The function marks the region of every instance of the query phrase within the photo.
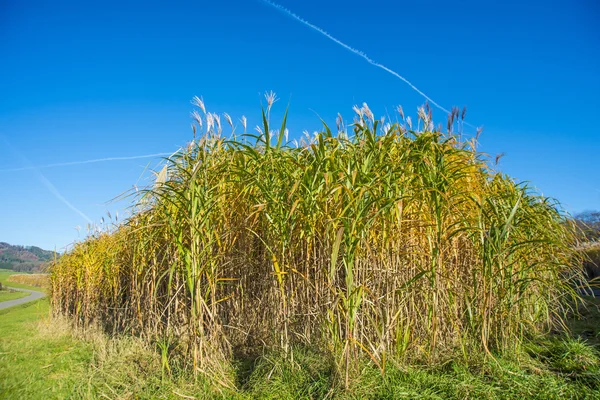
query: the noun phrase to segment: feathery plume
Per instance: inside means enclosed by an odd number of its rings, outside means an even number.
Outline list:
[[[206,115],[207,128],[206,132],[209,133],[212,129],[214,124],[214,120],[213,115],[214,114],[208,113]]]
[[[362,111],[366,118],[372,122],[374,122],[374,116],[372,112],[368,106],[366,102],[363,102]]]
[[[194,96],[191,102],[194,105],[199,107],[203,112],[204,113],[206,113],[206,111],[203,99],[197,96]]]
[[[265,98],[267,102],[267,110],[270,110],[273,104],[279,100],[276,96],[276,93],[272,91],[265,93]]]
[[[397,110],[399,114],[400,115],[402,120],[406,119],[405,118],[404,112],[402,106],[398,106]]]
[[[233,123],[231,118],[229,114],[227,113],[223,113],[223,115],[230,126],[232,129],[233,127]]]

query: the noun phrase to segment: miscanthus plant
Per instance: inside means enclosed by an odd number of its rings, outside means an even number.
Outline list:
[[[367,105],[355,108],[355,122],[347,128],[339,116],[336,132],[324,125],[323,130],[297,144],[287,142],[286,115],[275,130],[270,122],[274,96],[268,98],[257,133],[246,132],[246,119],[242,117],[243,133],[236,133],[231,117],[207,112],[203,102],[196,97],[194,141],[166,161],[154,184],[139,195],[131,217],[108,232],[97,232],[59,259],[52,269],[52,301],[54,312],[71,316],[79,325],[100,324],[109,332],[138,335],[159,344],[167,369],[170,356],[228,386],[232,382],[226,367],[235,353],[275,349],[293,358],[292,346],[306,346],[331,356],[340,379],[348,381],[357,365],[367,359],[385,373],[387,365],[413,359],[433,361],[449,353],[467,356],[473,351],[491,354],[516,351],[526,336],[559,325],[569,297],[575,296],[570,281],[579,279],[580,271],[573,268],[572,234],[557,204],[491,168],[487,158],[475,150],[476,139],[462,141],[453,131],[465,117],[453,110],[445,131],[434,128],[428,107],[420,108],[416,130],[399,107],[397,122],[389,124],[376,120]],[[223,134],[224,125],[231,126],[232,134]]]

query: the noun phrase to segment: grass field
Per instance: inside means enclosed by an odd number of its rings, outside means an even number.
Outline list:
[[[91,359],[92,354],[88,346],[84,344],[79,344],[67,337],[58,336],[45,339],[38,329],[38,321],[48,316],[48,302],[44,300],[12,308],[6,313],[0,316],[0,370],[0,398],[7,399],[24,399],[67,398],[73,393],[73,386]]]
[[[0,290],[0,302],[11,300],[13,300],[25,297],[29,295],[29,293],[25,292],[6,290]]]
[[[517,361],[498,357],[496,361],[472,359],[469,365],[448,361],[435,366],[390,367],[384,378],[374,366],[364,365],[359,376],[347,390],[335,386],[330,359],[298,349],[294,349],[295,363],[291,364],[275,354],[265,354],[255,360],[236,365],[237,386],[228,389],[199,375],[195,377],[176,368],[169,371],[162,369],[160,353],[147,347],[143,342],[131,337],[108,338],[97,332],[72,330],[63,319],[49,320],[49,301],[45,299],[29,305],[16,307],[0,317],[0,398],[9,400],[48,399],[318,399],[328,398],[351,399],[600,399],[600,360],[597,350],[576,339],[552,337],[529,342]],[[590,313],[575,324],[585,331],[594,325],[596,336],[600,325],[597,313]]]

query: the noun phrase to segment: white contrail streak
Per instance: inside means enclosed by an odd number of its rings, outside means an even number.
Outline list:
[[[165,156],[169,156],[174,153],[155,153],[157,154],[142,155],[138,156],[120,157],[112,157],[80,161],[69,162],[49,164],[40,166],[30,166],[17,168],[5,169],[0,169],[0,173],[3,172],[14,172],[28,170],[33,170],[45,168],[49,168],[56,167],[77,165],[95,163],[112,161],[127,160],[131,160]]]
[[[23,161],[23,163],[29,166],[23,169],[33,170],[38,178],[47,189],[60,201],[83,218],[89,223],[92,224],[93,222],[87,215],[77,208],[65,198],[51,182],[39,171],[36,167],[32,166],[28,159],[15,148],[8,141],[4,136],[0,136],[11,150],[16,155]]]
[[[34,169],[40,180],[53,195],[64,204],[72,210],[78,214],[88,222],[88,223],[93,224],[92,220],[84,213],[67,200],[47,178],[40,172]]]
[[[320,33],[337,44],[362,58],[372,65],[381,69],[391,74],[404,82],[433,105],[439,109],[449,114],[451,112],[440,105],[424,93],[408,80],[399,74],[384,65],[377,62],[372,59],[365,53],[348,45],[334,37],[323,29],[311,23],[284,7],[269,0],[260,0],[263,2],[286,14],[299,22]],[[475,128],[474,126],[465,122],[464,124]]]

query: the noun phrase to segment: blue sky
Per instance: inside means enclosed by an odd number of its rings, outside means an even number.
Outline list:
[[[22,167],[172,152],[191,139],[191,97],[202,96],[211,112],[227,112],[236,120],[245,114],[253,127],[259,120],[262,93],[273,89],[281,99],[274,111],[280,115],[289,101],[291,137],[299,137],[302,131],[319,129],[318,115],[332,122],[338,112],[351,121],[353,105],[367,102],[377,117],[392,113],[397,104],[413,115],[425,100],[405,83],[261,0],[172,2],[104,2],[7,0],[0,2],[0,169],[0,241],[59,249],[83,237],[88,218],[97,223],[108,211],[125,213],[129,202],[109,202],[116,196],[147,181],[148,169],[157,167],[160,158],[133,159],[15,171]],[[570,213],[600,208],[600,137],[598,130],[600,79],[600,6],[593,0],[527,2],[507,1],[301,1],[279,0],[279,4],[406,78],[443,107],[468,106],[467,119],[472,125],[485,126],[480,149],[492,155],[506,153],[498,168],[520,181],[528,181],[546,196],[557,198]],[[434,119],[445,123],[445,113],[435,110]]]

